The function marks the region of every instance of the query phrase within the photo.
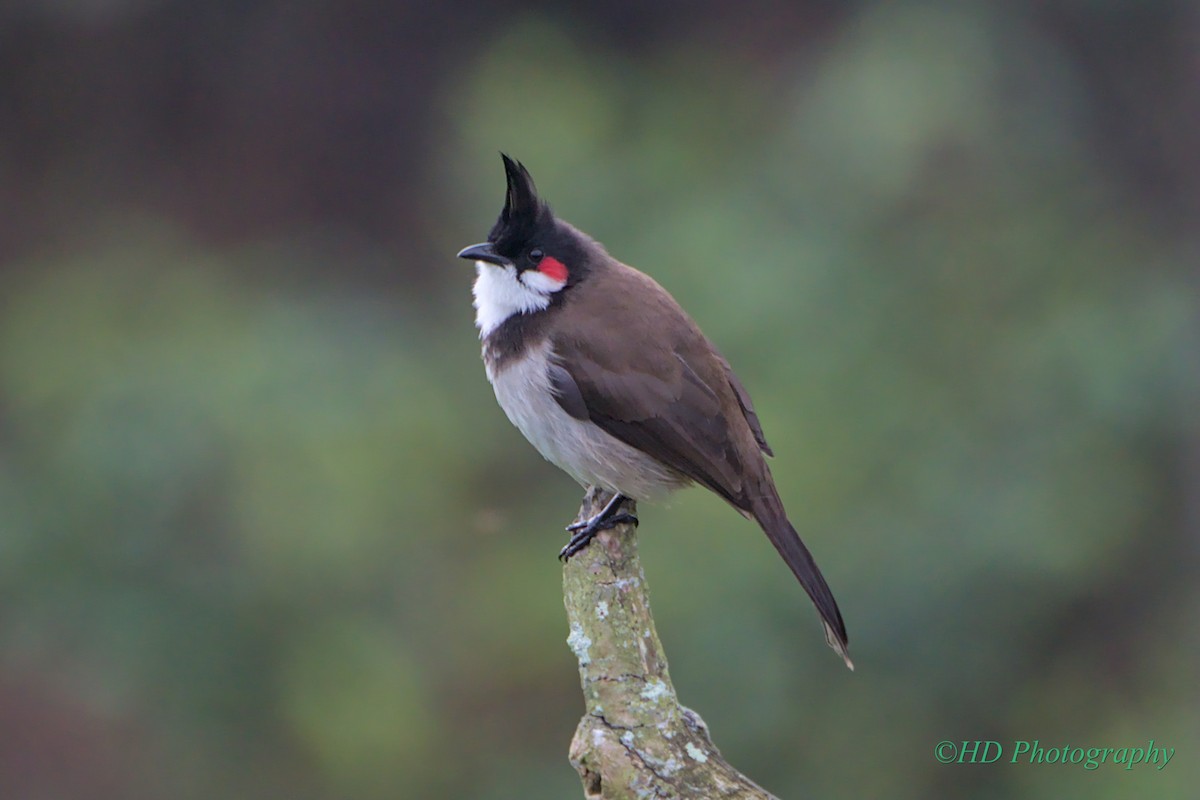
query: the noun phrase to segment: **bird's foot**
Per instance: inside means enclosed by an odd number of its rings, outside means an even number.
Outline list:
[[[572,532],[572,536],[559,553],[560,560],[567,561],[574,555],[586,547],[599,532],[627,523],[637,526],[639,521],[635,515],[619,510],[627,498],[618,493],[599,512],[588,519],[567,526],[566,530]]]

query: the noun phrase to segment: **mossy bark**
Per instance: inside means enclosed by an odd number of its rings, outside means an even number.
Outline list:
[[[564,566],[564,595],[570,628],[568,643],[578,659],[586,710],[571,744],[569,759],[580,775],[587,800],[630,798],[739,798],[761,800],[773,797],[722,759],[699,715],[680,705],[668,673],[668,665],[651,616],[647,587],[638,556],[635,528],[626,524],[602,533]],[[593,490],[584,500],[579,519],[588,518],[602,507],[605,499]]]

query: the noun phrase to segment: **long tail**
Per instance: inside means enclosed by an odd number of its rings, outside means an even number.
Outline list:
[[[813,602],[822,620],[828,645],[842,657],[847,667],[853,671],[854,667],[848,655],[848,639],[844,623],[835,598],[809,551],[788,519],[780,499],[773,486],[768,486],[762,496],[751,509],[751,513],[794,574]]]

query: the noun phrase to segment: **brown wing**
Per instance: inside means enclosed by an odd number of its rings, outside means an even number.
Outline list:
[[[611,435],[644,452],[708,488],[757,521],[813,601],[824,622],[827,640],[846,660],[847,636],[837,603],[811,555],[788,520],[762,454],[770,453],[750,399],[726,362],[667,293],[646,276],[616,264],[617,281],[606,275],[591,283],[591,303],[576,303],[571,328],[551,337],[558,364],[550,369],[556,396],[566,412],[579,419],[589,419]],[[582,313],[592,307],[596,314]]]
[[[725,371],[726,377],[736,396],[744,416],[751,429],[760,450],[768,456],[775,455],[767,442],[758,417],[753,406],[751,399],[746,389],[734,373],[728,362],[718,354],[719,359]]]
[[[642,451],[717,493],[739,509],[749,510],[748,484],[763,475],[759,429],[746,412],[750,401],[742,401],[724,361],[690,319],[658,285],[647,279],[635,296],[626,295],[606,304],[604,316],[581,320],[571,331],[554,337],[554,350],[560,370],[553,371],[557,395],[569,404],[568,413],[586,409],[587,418],[614,437]],[[621,337],[611,335],[617,325],[624,329]],[[631,351],[629,341],[638,342]]]

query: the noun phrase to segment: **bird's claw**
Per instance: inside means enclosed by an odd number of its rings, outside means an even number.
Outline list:
[[[566,530],[573,533],[567,544],[560,550],[559,559],[565,562],[588,545],[599,532],[612,528],[620,524],[630,524],[636,527],[639,523],[637,516],[627,512],[615,513],[625,499],[618,494],[598,513],[586,520],[579,521],[567,526]]]

